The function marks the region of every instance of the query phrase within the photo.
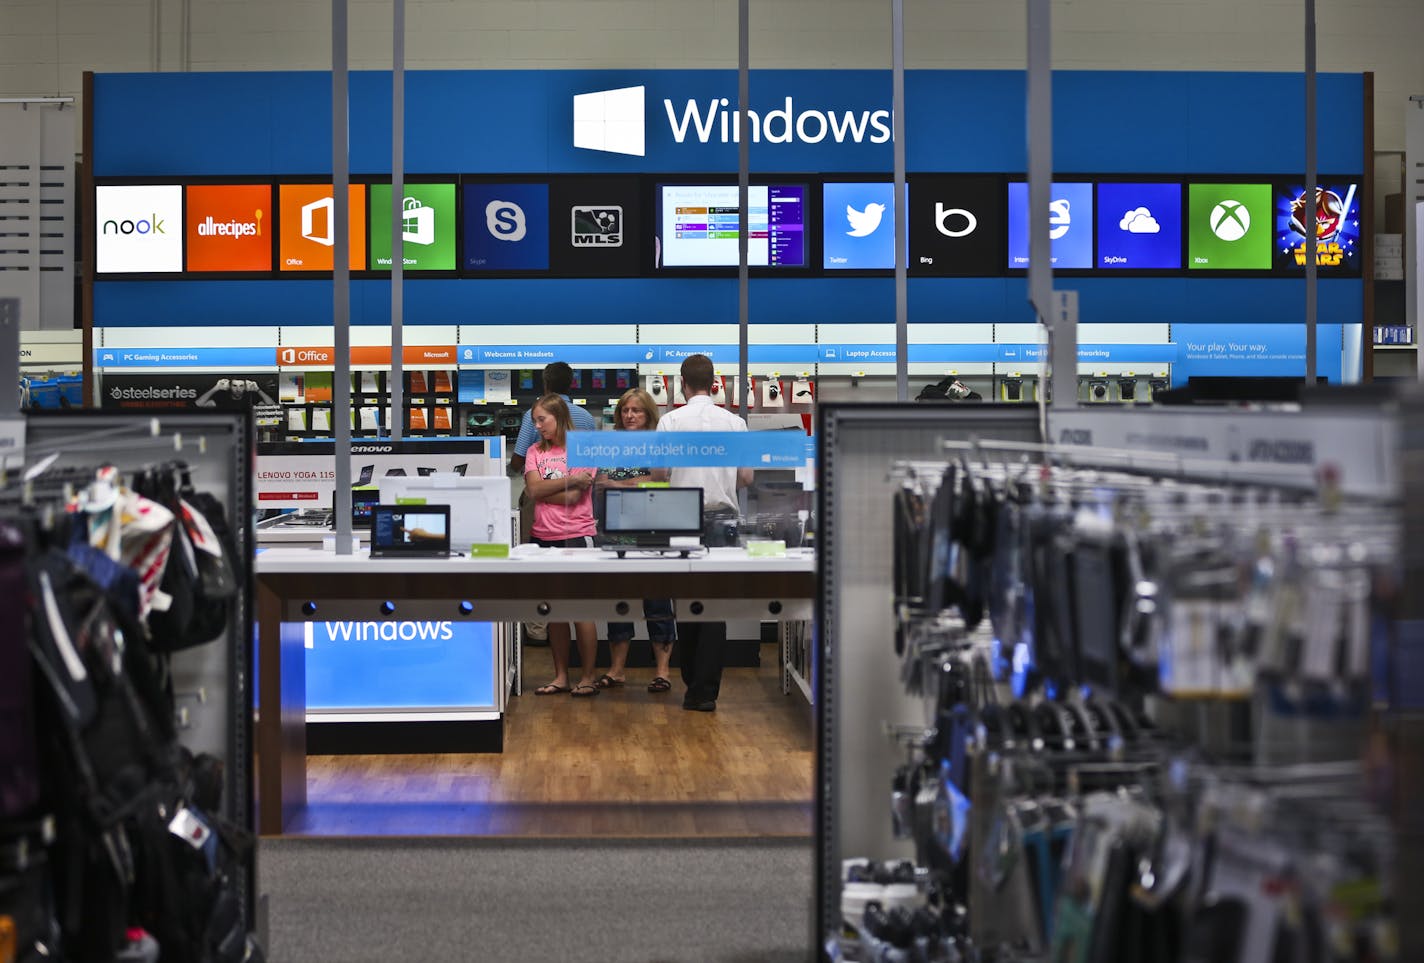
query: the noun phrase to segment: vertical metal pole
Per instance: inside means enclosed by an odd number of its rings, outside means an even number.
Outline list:
[[[1424,316],[1424,269],[1424,259],[1420,255],[1424,238],[1424,93],[1409,96],[1409,105],[1404,109],[1405,145],[1402,174],[1403,190],[1403,270],[1405,295],[1404,318],[1410,329],[1416,349],[1416,379],[1424,382],[1424,350],[1419,350],[1421,327],[1419,322]]]
[[[906,172],[904,114],[904,23],[903,0],[892,0],[892,92],[894,192],[893,201],[895,260],[896,374],[897,401],[908,401],[908,332],[907,309],[907,209],[905,184]]]
[[[403,409],[403,249],[405,58],[405,0],[393,0],[392,133],[391,242],[392,257],[390,338],[391,342],[391,364],[388,389],[391,411],[389,434],[393,440],[401,439],[405,424]]]
[[[334,331],[333,420],[335,429],[334,462],[336,555],[351,555],[350,352],[350,217],[348,137],[348,21],[346,0],[332,0],[332,145],[333,179],[333,322]]]
[[[1318,235],[1317,176],[1316,27],[1315,0],[1304,0],[1305,4],[1305,182],[1304,188],[1306,207],[1302,214],[1308,227],[1305,244],[1305,271],[1306,303],[1305,328],[1305,385],[1314,385],[1317,371],[1317,290],[1318,272],[1317,257]]]
[[[750,129],[748,121],[749,99],[749,0],[739,0],[738,132],[739,176],[738,187],[739,220],[738,257],[739,356],[737,377],[741,379],[738,386],[739,414],[745,420],[749,403],[748,393],[749,341],[749,281],[748,258],[750,140]]]
[[[11,418],[19,415],[20,344],[21,321],[20,316],[20,298],[0,298],[0,418]],[[4,456],[0,456],[1,464]]]
[[[1028,196],[1030,252],[1028,279],[1030,301],[1040,322],[1049,330],[1052,404],[1056,407],[1077,407],[1077,357],[1076,330],[1056,308],[1053,296],[1053,277],[1049,217],[1049,207],[1052,197],[1052,88],[1050,0],[1027,0],[1027,95]]]

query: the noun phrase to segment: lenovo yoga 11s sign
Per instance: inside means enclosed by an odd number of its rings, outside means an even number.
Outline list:
[[[436,270],[453,271],[456,267],[456,208],[454,183],[406,183],[404,187],[401,206],[402,238],[404,249],[403,263],[406,270]],[[369,187],[371,228],[369,265],[371,270],[389,271],[392,265],[391,240],[391,185],[374,184]]]
[[[549,267],[549,187],[541,183],[465,183],[463,187],[464,268],[475,271],[547,271]]]
[[[181,185],[96,185],[94,220],[96,227],[95,273],[175,273],[183,270],[183,202]]]
[[[266,184],[221,185],[217,184],[193,184],[186,187],[186,263],[188,272],[269,272],[272,268],[272,187]]]
[[[279,246],[279,269],[283,271],[332,271],[334,264],[335,228],[333,189],[331,184],[281,184],[279,188],[280,231]],[[365,266],[366,234],[366,185],[353,184],[349,186],[350,240],[348,263],[351,270],[362,270]]]

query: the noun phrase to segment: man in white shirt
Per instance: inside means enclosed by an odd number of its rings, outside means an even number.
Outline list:
[[[703,542],[710,547],[736,545],[740,515],[737,489],[751,484],[753,469],[722,466],[673,468],[666,473],[673,487],[700,487],[703,491]],[[682,708],[694,711],[715,711],[725,657],[726,629],[725,622],[692,622],[678,624],[677,634],[681,673],[687,687]],[[710,395],[715,376],[711,359],[701,353],[687,357],[680,368],[685,405],[660,417],[657,431],[747,431],[746,423],[736,415],[714,404]]]

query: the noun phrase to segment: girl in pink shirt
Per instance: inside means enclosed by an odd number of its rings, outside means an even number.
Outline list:
[[[526,452],[525,489],[534,502],[533,541],[544,547],[591,547],[596,528],[592,510],[592,487],[596,468],[569,468],[567,463],[566,434],[573,428],[568,406],[559,394],[547,394],[532,407],[532,420],[541,440]],[[583,675],[579,683],[571,689],[569,685],[569,656],[571,636],[569,623],[552,623],[547,627],[555,674],[551,682],[534,690],[538,696],[570,692],[576,697],[590,697],[599,694],[594,671],[597,641],[596,627],[593,622],[574,622]]]

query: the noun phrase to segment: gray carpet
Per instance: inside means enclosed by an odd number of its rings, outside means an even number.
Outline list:
[[[788,963],[810,959],[813,859],[810,841],[683,841],[679,840],[570,842],[565,840],[453,839],[262,839],[258,853],[258,893],[265,896],[270,963],[389,963],[393,961],[595,961],[599,963]]]

